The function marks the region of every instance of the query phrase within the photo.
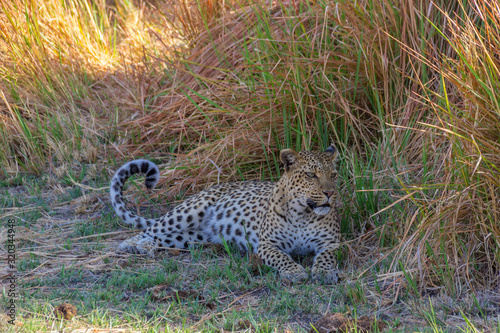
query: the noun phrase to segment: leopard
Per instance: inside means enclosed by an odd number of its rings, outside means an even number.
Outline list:
[[[157,251],[168,249],[186,249],[206,243],[219,244],[223,242],[232,243],[242,250],[257,254],[266,265],[276,270],[282,278],[297,282],[312,279],[332,284],[337,283],[340,277],[336,259],[340,243],[340,223],[337,204],[339,200],[337,163],[339,154],[334,144],[322,151],[284,149],[278,153],[283,167],[282,175],[277,182],[252,180],[223,183],[211,186],[191,196],[159,218],[142,217],[128,208],[123,197],[123,187],[128,178],[135,174],[145,174],[144,184],[147,189],[153,189],[159,181],[160,173],[155,163],[145,159],[133,160],[120,167],[113,176],[110,185],[111,204],[118,216],[127,224],[143,231],[121,243],[118,248],[123,252],[149,256],[154,258]],[[307,269],[293,259],[305,255],[314,256],[312,269]]]

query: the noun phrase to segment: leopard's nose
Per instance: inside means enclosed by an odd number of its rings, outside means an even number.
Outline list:
[[[328,197],[326,198],[330,198],[334,193],[334,191],[323,191],[323,193]]]

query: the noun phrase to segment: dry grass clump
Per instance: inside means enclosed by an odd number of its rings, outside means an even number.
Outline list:
[[[408,260],[420,268],[420,281],[445,285],[447,291],[456,294],[469,287],[498,288],[500,281],[500,222],[499,215],[500,121],[500,106],[498,102],[500,57],[500,9],[495,1],[478,1],[466,8],[457,6],[457,13],[441,12],[447,23],[444,27],[436,27],[436,32],[446,43],[445,52],[436,55],[416,56],[419,62],[429,66],[436,73],[433,82],[423,85],[421,100],[432,109],[432,116],[430,120],[420,124],[419,128],[435,134],[424,136],[428,143],[424,148],[428,147],[435,155],[435,167],[427,170],[432,176],[416,190],[420,221],[414,235],[401,249],[403,254],[411,248],[417,249],[417,256]]]
[[[360,56],[356,40],[350,36],[351,32],[336,25],[338,12],[324,4],[304,7],[300,10],[277,3],[266,4],[256,3],[227,12],[194,40],[188,56],[171,64],[173,75],[170,85],[165,86],[158,101],[157,111],[129,124],[146,135],[151,148],[164,145],[176,145],[179,152],[190,151],[188,155],[178,156],[178,164],[191,167],[176,170],[172,177],[182,180],[182,185],[199,184],[203,186],[208,182],[244,177],[255,178],[274,173],[277,163],[270,154],[287,145],[300,150],[327,146],[332,138],[341,143],[351,141],[359,145],[375,136],[379,121],[374,113],[366,107],[366,95],[355,90],[355,81],[366,84],[367,64],[355,60]],[[353,45],[334,45],[347,38]],[[385,44],[391,39],[385,35],[379,35]],[[196,174],[203,175],[203,184],[197,181]],[[352,98],[361,99],[360,106],[353,103]],[[331,138],[331,129],[340,130]],[[180,187],[174,187],[170,193],[177,193]],[[253,168],[245,169],[245,164],[251,164]]]

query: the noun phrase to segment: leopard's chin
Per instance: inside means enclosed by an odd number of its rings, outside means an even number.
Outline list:
[[[328,204],[324,204],[322,205],[317,207],[313,209],[313,212],[318,215],[325,215],[329,213],[331,209],[331,206]]]

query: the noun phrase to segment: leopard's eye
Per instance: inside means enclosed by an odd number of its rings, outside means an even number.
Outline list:
[[[306,176],[307,176],[311,178],[317,178],[316,174],[313,172],[306,172]]]
[[[339,173],[332,173],[331,176],[332,180],[333,179],[337,178],[338,174]]]

